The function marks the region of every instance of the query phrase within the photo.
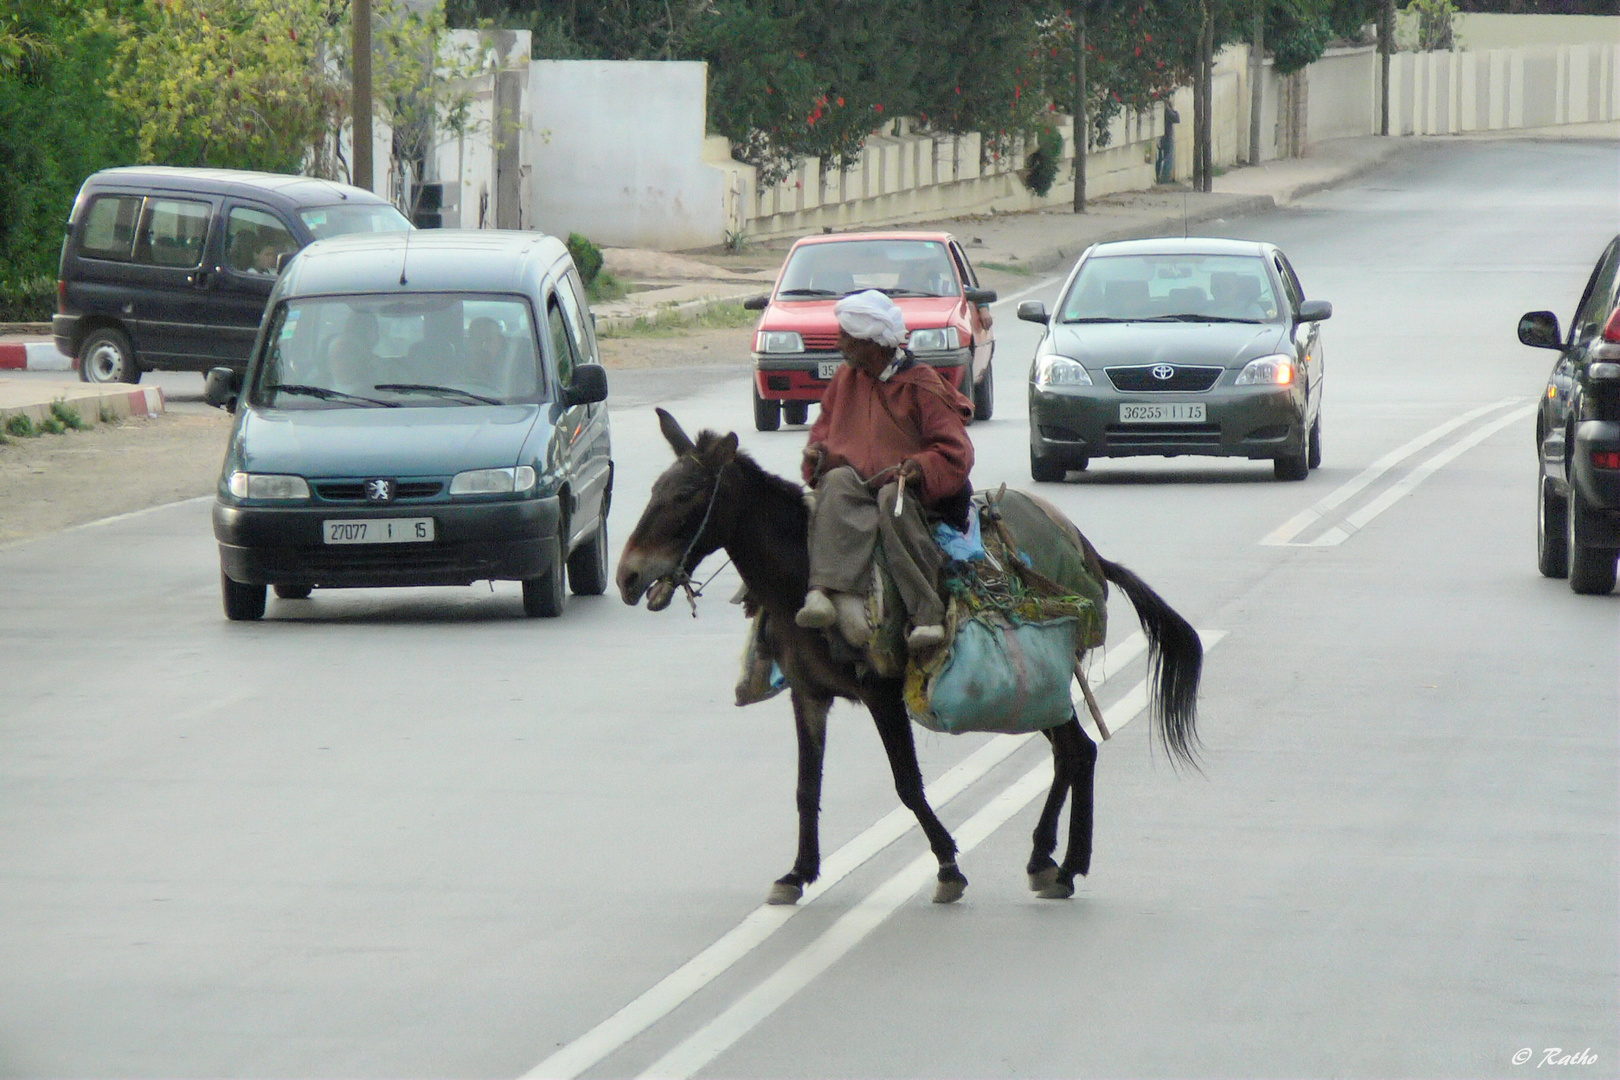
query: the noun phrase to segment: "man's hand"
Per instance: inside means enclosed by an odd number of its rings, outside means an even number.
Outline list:
[[[813,486],[819,479],[820,473],[825,461],[826,454],[825,447],[818,443],[806,445],[803,452],[802,467],[802,473],[807,483]]]
[[[924,473],[922,466],[915,459],[907,458],[899,466],[897,472],[898,479],[903,483],[920,488]]]

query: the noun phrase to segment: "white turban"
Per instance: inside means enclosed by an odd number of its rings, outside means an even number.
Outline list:
[[[897,305],[883,292],[876,290],[866,290],[844,296],[833,307],[841,329],[852,337],[873,341],[880,345],[892,348],[899,347],[907,334],[903,316]]]

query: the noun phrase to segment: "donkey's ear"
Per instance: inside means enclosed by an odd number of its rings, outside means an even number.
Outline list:
[[[662,408],[655,408],[662,433],[671,446],[677,457],[693,452],[695,448],[693,443],[672,415]]]
[[[722,437],[714,443],[710,451],[710,464],[717,468],[721,468],[731,463],[736,457],[739,447],[739,438],[735,432],[731,432]]]

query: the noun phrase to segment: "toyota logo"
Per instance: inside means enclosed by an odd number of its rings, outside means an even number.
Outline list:
[[[387,479],[368,479],[364,485],[365,496],[368,502],[379,503],[391,502],[394,497],[395,491],[394,481]]]
[[[1152,377],[1159,381],[1167,381],[1173,378],[1175,374],[1175,368],[1167,364],[1160,364],[1152,367],[1151,372]]]

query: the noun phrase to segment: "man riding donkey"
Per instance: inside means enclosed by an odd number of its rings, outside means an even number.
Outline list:
[[[909,615],[908,648],[915,653],[945,642],[945,607],[938,590],[938,574],[945,558],[932,533],[930,513],[961,525],[967,514],[974,449],[965,429],[973,408],[968,399],[900,345],[907,333],[900,309],[883,292],[868,290],[843,297],[834,308],[840,326],[839,345],[845,362],[827,387],[803,457],[804,478],[816,491],[809,529],[810,590],[794,621],[804,628],[837,628],[852,647],[865,648],[872,634],[866,608],[877,544],[881,541],[885,566]]]

